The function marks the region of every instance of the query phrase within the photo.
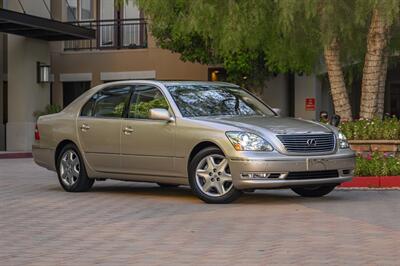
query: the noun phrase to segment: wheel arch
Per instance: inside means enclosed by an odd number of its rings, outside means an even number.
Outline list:
[[[225,154],[223,150],[219,145],[212,141],[210,141],[206,140],[208,141],[203,141],[195,145],[192,149],[189,155],[187,163],[187,168],[189,172],[189,169],[190,163],[196,154],[202,150],[209,147],[215,147],[219,149]]]
[[[56,169],[57,169],[57,160],[61,151],[63,148],[64,147],[68,144],[72,144],[76,146],[77,147],[76,143],[69,139],[65,139],[58,143],[58,144],[55,150],[54,156],[54,160]]]

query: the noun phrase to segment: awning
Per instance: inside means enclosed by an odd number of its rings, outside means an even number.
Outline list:
[[[30,38],[34,38],[49,41],[75,40],[80,39],[95,39],[95,30],[90,29],[50,19],[17,12],[1,8],[0,9],[0,32],[2,32],[24,36]]]

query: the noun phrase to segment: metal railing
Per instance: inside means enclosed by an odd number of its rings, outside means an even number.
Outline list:
[[[121,19],[119,20],[92,20],[72,22],[72,24],[83,27],[85,27],[96,30],[96,39],[90,40],[69,40],[64,42],[64,50],[67,51],[90,50],[115,49],[132,49],[147,48],[147,22],[143,19]]]

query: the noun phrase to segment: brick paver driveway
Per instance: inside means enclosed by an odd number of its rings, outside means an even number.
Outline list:
[[[163,189],[151,184],[120,182],[115,181],[97,182],[91,192],[74,194],[62,192],[54,173],[35,166],[30,158],[10,160],[0,160],[0,265],[85,265],[92,264],[115,265],[137,264],[148,265],[184,264],[191,265],[246,265],[289,264],[312,265],[318,264],[339,265],[347,264],[364,265],[399,265],[400,229],[400,191],[336,191],[327,197],[319,199],[303,199],[288,191],[259,191],[244,196],[238,202],[228,205],[207,205],[195,198],[187,188]]]

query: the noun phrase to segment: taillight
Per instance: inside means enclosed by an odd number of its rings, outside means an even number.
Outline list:
[[[40,141],[40,134],[38,128],[38,127],[36,124],[34,133],[35,139],[36,141]]]

